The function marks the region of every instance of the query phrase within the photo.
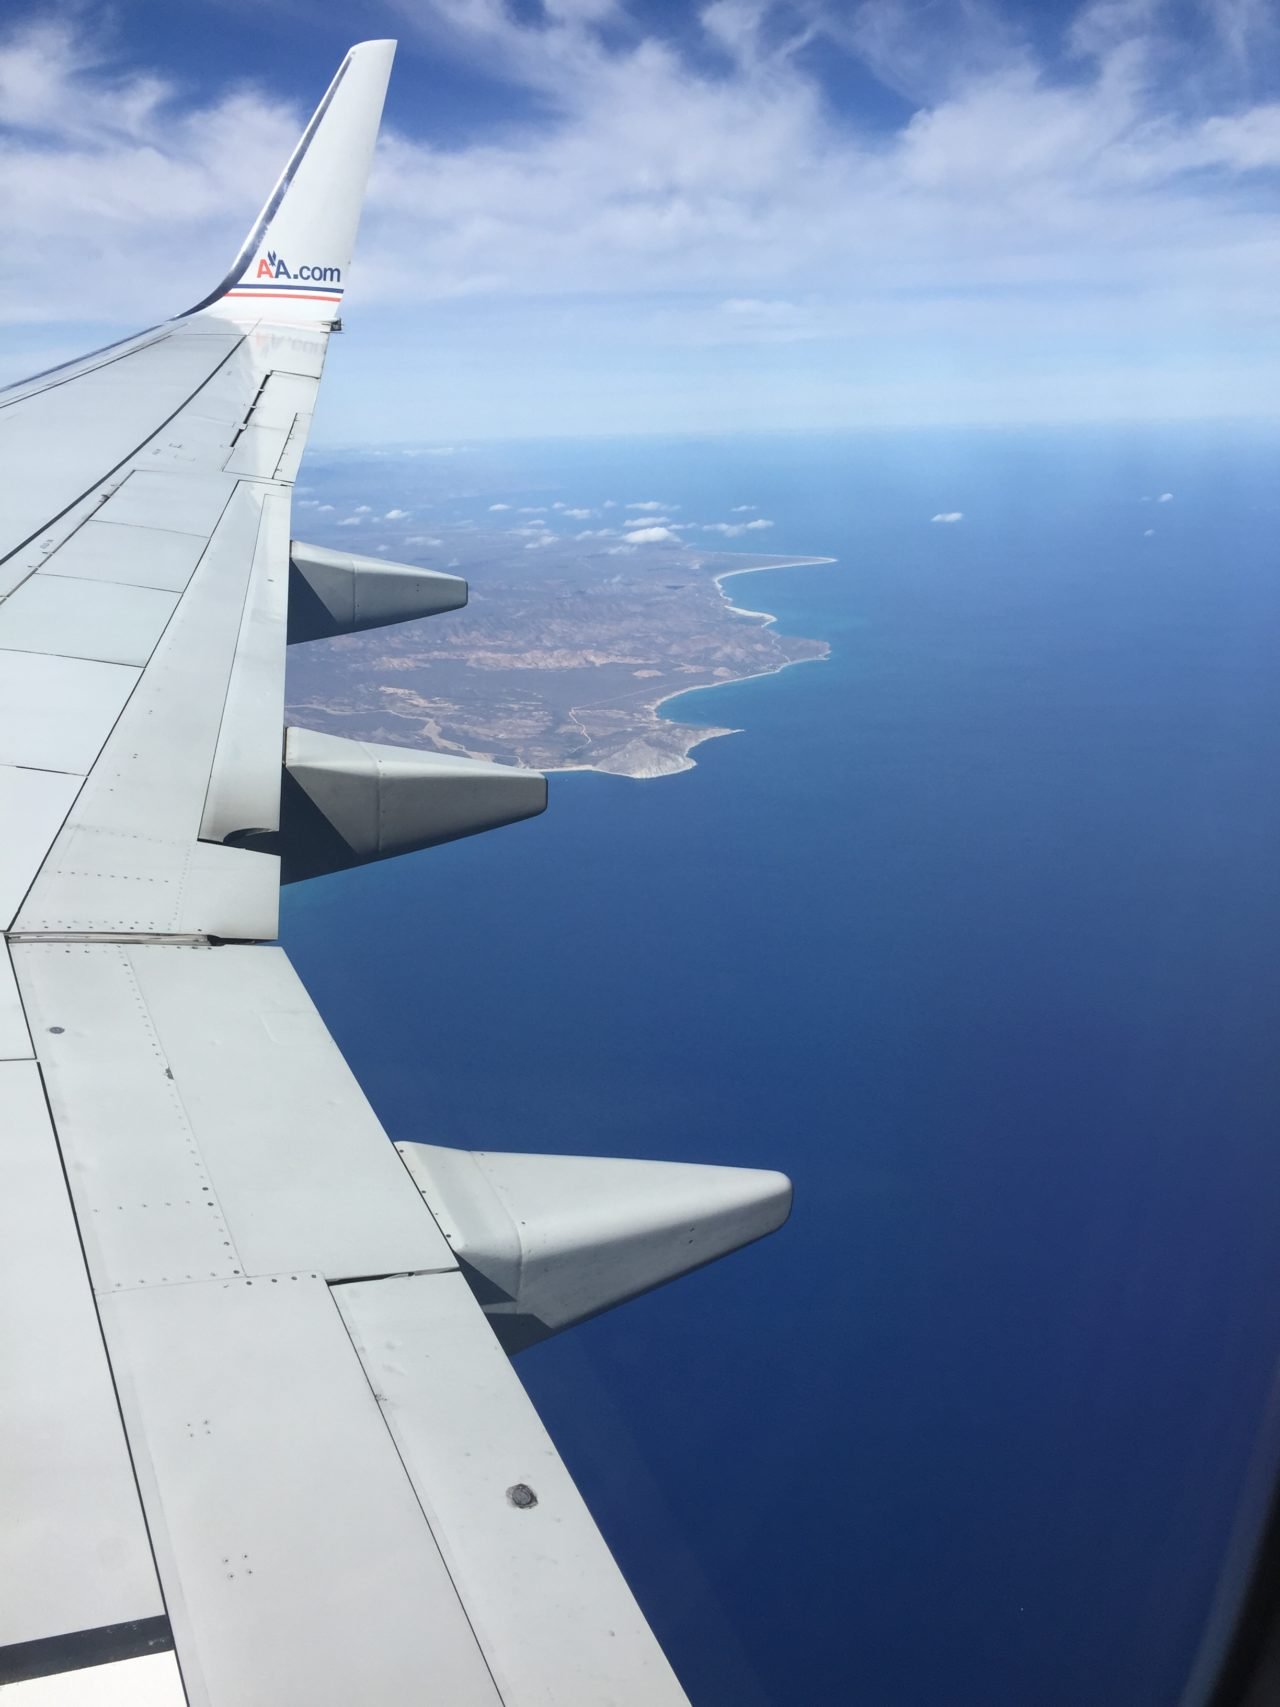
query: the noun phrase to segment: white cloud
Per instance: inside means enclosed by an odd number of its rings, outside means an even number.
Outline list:
[[[625,508],[632,511],[649,512],[656,512],[673,507],[656,500],[649,500],[627,503]]]
[[[372,513],[372,507],[367,504],[361,504],[354,507],[354,513],[358,515],[368,514]]]
[[[625,543],[633,545],[671,541],[678,542],[678,536],[665,526],[648,526],[626,534]]]
[[[331,513],[334,509],[334,505],[327,503],[323,503],[318,506],[319,513]]]
[[[395,521],[405,519],[409,517],[410,513],[406,510],[398,508],[392,508],[385,513],[382,519],[385,521]]]
[[[546,514],[546,506],[520,506],[518,512],[519,514],[538,515]]]
[[[337,525],[341,527],[350,527],[362,525],[362,517],[355,515],[350,515],[339,520]]]
[[[933,523],[948,524],[958,523],[964,519],[964,512],[954,511],[935,514],[931,519]]]
[[[406,545],[414,547],[440,547],[444,541],[438,537],[422,535],[413,535],[406,538]]]
[[[577,540],[614,537],[616,533],[615,529],[607,528],[602,528],[594,530],[582,530],[574,536]]]
[[[701,531],[713,532],[729,537],[739,537],[749,531],[757,531],[772,528],[775,524],[770,520],[762,518],[744,522],[735,523],[721,522],[706,524],[699,524]]]
[[[1152,537],[1155,533],[1155,528],[1146,528],[1143,537]]]
[[[743,504],[731,506],[731,513],[741,513],[752,512],[758,509],[758,506],[753,504]]]
[[[495,503],[488,506],[490,512],[503,512],[511,509],[511,505],[506,503]]]
[[[584,508],[565,508],[562,506],[557,506],[563,508],[563,512],[566,518],[579,519],[585,519],[590,517],[593,513],[590,509]]]
[[[1051,55],[980,0],[927,11],[900,0],[826,6],[717,0],[661,35],[613,0],[560,0],[517,8],[494,0],[399,0],[406,20],[442,58],[518,86],[531,117],[436,145],[387,130],[380,148],[353,279],[352,323],[378,328],[343,396],[353,437],[422,430],[418,364],[408,359],[428,300],[443,338],[441,432],[611,426],[780,424],[1097,415],[1276,408],[1280,358],[1269,355],[1280,239],[1272,175],[1280,168],[1280,104],[1250,93],[1275,23],[1260,0],[1211,0],[1206,41],[1174,28],[1164,6],[1113,1],[1077,8],[1069,62]],[[244,223],[287,156],[305,116],[274,90],[240,82],[200,101],[156,71],[125,61],[105,31],[77,21],[22,24],[0,39],[0,209],[7,241],[1,316],[10,322],[108,320],[126,329],[175,311],[220,278]],[[831,98],[819,61],[836,84],[874,77],[904,97],[900,121]],[[767,363],[727,361],[725,343],[770,345]],[[490,335],[495,302],[510,333]],[[423,454],[458,455],[462,438]]]
[[[1172,502],[1174,497],[1173,492],[1163,492],[1156,501],[1162,504]]]

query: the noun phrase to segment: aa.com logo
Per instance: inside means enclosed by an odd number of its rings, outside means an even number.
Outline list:
[[[256,279],[290,280],[336,284],[341,282],[341,269],[335,266],[324,266],[306,265],[291,270],[285,261],[272,250],[258,259]]]

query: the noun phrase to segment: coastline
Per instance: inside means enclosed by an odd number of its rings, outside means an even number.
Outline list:
[[[741,575],[804,567],[830,565],[839,561],[833,557],[813,557],[800,559],[788,558],[782,561],[757,564],[725,570],[713,576],[713,580],[723,596],[730,611],[735,614],[759,618],[764,626],[771,626],[777,622],[776,614],[756,611],[734,605],[723,587],[723,582]],[[776,672],[759,672],[765,675]],[[745,680],[753,677],[738,678]],[[812,660],[795,660],[801,662]]]
[[[655,720],[686,736],[679,751],[659,752],[653,766],[640,770],[609,768],[600,764],[584,763],[543,767],[548,775],[590,771],[642,781],[651,781],[697,768],[692,750],[707,741],[744,732],[740,728],[681,726],[671,718],[660,718],[661,707],[686,695],[773,676],[794,665],[826,661],[830,655],[830,644],[818,641],[824,650],[807,657],[785,658],[771,667],[719,681],[696,683],[664,694],[645,707]],[[734,605],[723,583],[737,576],[796,568],[831,565],[840,561],[836,557],[817,556],[756,563],[725,569],[711,577],[731,614],[757,620],[763,628],[776,624],[778,615]]]

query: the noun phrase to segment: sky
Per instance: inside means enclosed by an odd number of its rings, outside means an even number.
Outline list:
[[[955,0],[713,0],[701,7],[655,0],[364,0],[325,10],[292,0],[120,0],[116,5],[9,7],[0,40],[0,378],[11,379],[182,310],[217,282],[348,44],[386,34],[400,42],[360,243],[313,441],[333,445],[523,437],[1274,417],[1280,410],[1280,222],[1280,13],[1265,0],[1096,0],[1083,6]]]

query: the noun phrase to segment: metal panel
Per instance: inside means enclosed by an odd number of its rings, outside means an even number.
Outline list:
[[[214,1276],[255,1275],[305,1267],[332,1277],[454,1267],[447,1245],[281,949],[18,942],[13,949],[20,988],[37,1038],[96,1286],[102,1291]]]
[[[92,353],[0,389],[0,416],[30,405],[37,397],[53,398],[73,387],[77,397],[94,388],[117,389],[127,393],[155,378],[173,383],[180,368],[192,390],[201,382],[209,360],[216,362],[239,342],[225,324],[219,329],[221,334],[202,354],[191,334],[198,329],[188,323],[171,321],[151,328]],[[153,408],[160,395],[153,392]]]
[[[200,831],[201,838],[219,842],[236,832],[274,830],[279,828],[285,685],[285,667],[289,572],[289,495],[273,487],[264,492],[264,505],[247,596],[213,761]]]
[[[194,474],[144,471],[134,471],[96,515],[101,523],[122,523],[209,536],[215,529],[235,486],[234,477],[221,473]]]
[[[151,588],[46,575],[42,572],[31,577],[0,606],[0,648],[137,665],[146,663],[178,601],[175,594]]]
[[[31,891],[15,925],[23,932],[128,933],[168,936],[214,936],[239,940],[270,940],[278,936],[279,860],[276,856],[217,845],[149,839],[143,835],[91,831],[68,840],[69,856],[60,852]],[[77,850],[86,863],[76,869]]]
[[[246,335],[245,345],[265,370],[301,375],[319,380],[328,346],[328,330],[282,325],[260,325]]]
[[[64,545],[45,560],[42,574],[114,582],[178,592],[186,588],[207,542],[203,536],[156,528],[106,524],[95,519],[84,524]]]
[[[5,468],[5,501],[0,526],[0,557],[8,554],[134,455],[208,378],[240,340],[233,331],[214,338],[184,336],[177,328],[156,339],[124,349],[96,367],[52,376],[42,390],[0,404],[0,462]]]
[[[505,1354],[483,1326],[481,1311],[461,1276],[400,1277],[336,1287],[333,1293],[507,1707],[595,1707],[603,1701],[622,1707],[687,1707],[686,1698]]]
[[[190,932],[246,938],[275,935],[277,862],[269,855],[227,848],[197,846],[199,827],[258,532],[263,488],[245,484],[231,502],[149,666],[106,745],[22,915],[22,930]]]
[[[122,665],[32,653],[0,650],[0,763],[85,775],[89,770],[138,679],[140,670]]]
[[[167,326],[160,325],[148,328],[137,334],[55,367],[5,385],[0,391],[0,409],[7,409],[25,399],[65,384],[71,378],[84,376],[95,370],[117,362],[124,356],[162,341],[169,335]]]
[[[247,1275],[311,1268],[331,1278],[455,1267],[449,1248],[282,949],[225,946],[211,950],[152,944],[125,949],[165,1063],[174,1074],[178,1093]]]
[[[188,419],[214,421],[231,429],[229,437],[233,438],[244,423],[261,388],[267,369],[246,338],[218,371],[184,409],[178,421],[185,427]]]
[[[198,844],[189,854],[181,886],[181,901],[172,914],[172,932],[243,941],[273,941],[279,934],[280,859],[274,855],[210,844]]]
[[[99,1292],[171,1281],[237,1276],[243,1270],[178,1085],[167,1062],[123,947],[109,944],[17,943],[13,947],[14,965],[41,1060],[94,1285]]]
[[[272,479],[288,436],[289,426],[261,426],[253,423],[240,434],[224,466],[228,472],[249,478]]]
[[[400,1707],[409,1702],[447,1703],[449,1707],[501,1707],[501,1703],[324,1282],[304,1274],[120,1293],[101,1301],[112,1360],[121,1372],[121,1401],[137,1457],[144,1502],[153,1518],[157,1558],[191,1703],[262,1707]]]
[[[203,314],[189,314],[181,317],[178,323],[188,335],[216,336],[219,322]]]
[[[31,574],[42,568],[51,557],[80,527],[93,518],[118,481],[118,476],[115,481],[90,488],[87,494],[39,530],[29,542],[0,564],[0,597],[5,597]]]
[[[37,1068],[33,1062],[0,1063],[0,1308],[6,1373],[0,1392],[0,1579],[0,1647],[163,1616],[163,1608],[87,1275]]]
[[[0,945],[0,1061],[33,1057],[33,1050],[15,979],[7,945]]]
[[[299,414],[294,421],[277,466],[275,479],[291,485],[296,479],[304,452],[312,418],[309,414]]]
[[[80,778],[60,773],[0,766],[0,889],[0,923],[6,930],[22,903],[82,784]]]
[[[189,473],[221,468],[239,429],[239,420],[220,421],[195,412],[198,396],[134,459],[135,467],[146,472],[170,468]]]
[[[300,374],[273,372],[269,377],[252,411],[251,424],[256,427],[267,426],[290,430],[297,413],[311,415],[318,389],[318,380]]]

